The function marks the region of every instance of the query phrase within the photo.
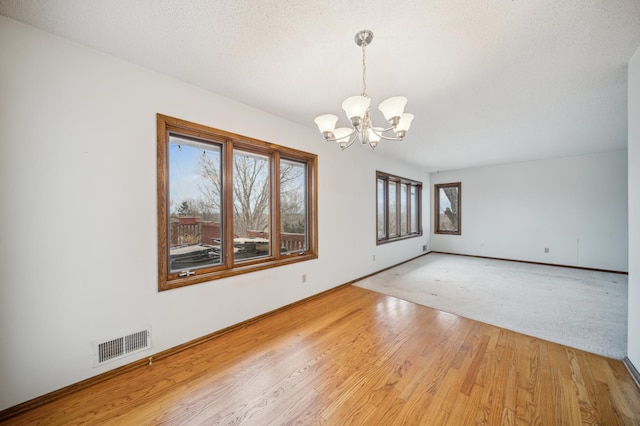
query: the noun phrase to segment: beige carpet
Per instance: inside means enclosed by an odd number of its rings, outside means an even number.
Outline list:
[[[359,281],[355,285],[440,310],[615,359],[623,359],[626,355],[627,343],[627,275],[570,268],[434,253],[430,254]]]

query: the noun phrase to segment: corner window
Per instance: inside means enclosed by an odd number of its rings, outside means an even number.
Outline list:
[[[412,180],[377,171],[376,176],[377,200],[377,243],[379,244],[422,235],[421,216],[421,203],[422,183]]]
[[[158,136],[157,156],[158,168],[158,239],[159,291],[316,258],[317,254],[317,222],[316,205],[317,159],[315,155],[157,114]]]
[[[435,234],[442,234],[461,235],[461,182],[454,183],[438,184],[434,185],[434,203],[435,209],[434,213],[435,219]]]

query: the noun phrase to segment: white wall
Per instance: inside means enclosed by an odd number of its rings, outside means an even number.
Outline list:
[[[432,250],[455,253],[619,271],[627,271],[627,151],[618,151],[596,154],[436,173],[431,174],[431,184],[462,181],[462,236],[432,235]],[[543,251],[549,247],[549,254]]]
[[[428,191],[428,174],[384,159],[384,147],[374,154],[356,147],[344,152],[324,141],[311,122],[305,127],[1,17],[0,21],[0,243],[0,410],[256,316],[420,254],[430,235],[428,211],[425,207],[425,236],[378,247],[375,243],[375,169],[423,181]],[[157,289],[156,180],[156,112],[319,154],[319,259],[159,293]],[[93,369],[91,341],[135,331],[148,324],[153,327],[153,350]],[[307,274],[307,283],[301,284],[302,274]]]
[[[629,213],[629,257],[628,322],[628,357],[636,368],[640,370],[640,47],[629,62],[628,71],[628,120],[629,126],[628,149]]]

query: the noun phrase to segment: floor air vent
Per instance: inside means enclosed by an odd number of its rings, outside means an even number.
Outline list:
[[[93,341],[93,349],[94,359],[93,366],[96,367],[104,364],[124,357],[137,352],[151,348],[151,328],[147,327],[146,329],[123,336],[107,340]]]

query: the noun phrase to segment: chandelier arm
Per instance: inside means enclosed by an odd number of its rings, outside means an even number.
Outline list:
[[[357,137],[357,133],[355,134],[353,134],[356,131],[352,132],[352,135],[349,139],[349,141],[345,146],[341,146],[341,149],[344,150],[350,147],[355,141]]]
[[[399,141],[403,140],[403,138],[397,137],[392,137],[383,135],[379,135],[381,138],[382,139],[393,141]]]
[[[383,133],[390,131],[395,129],[395,127],[391,126],[387,128],[383,129],[381,129],[374,127],[371,125],[370,127],[374,133],[381,137],[383,137]]]
[[[347,135],[343,136],[339,138],[335,137],[329,137],[325,139],[326,141],[335,142],[336,142],[341,139],[345,139],[347,137],[352,137],[355,132],[356,134],[357,130],[358,129],[354,129]]]
[[[367,132],[367,129],[362,130],[364,131],[359,132],[358,137],[360,143],[364,144],[368,144],[370,143],[369,136],[366,132]]]
[[[371,128],[372,131],[378,136],[382,139],[394,141],[399,141],[403,140],[403,138],[395,136],[390,136],[384,135],[384,133],[393,130],[394,128],[392,125],[391,127],[384,129],[380,130],[376,130],[376,128],[372,127]]]

